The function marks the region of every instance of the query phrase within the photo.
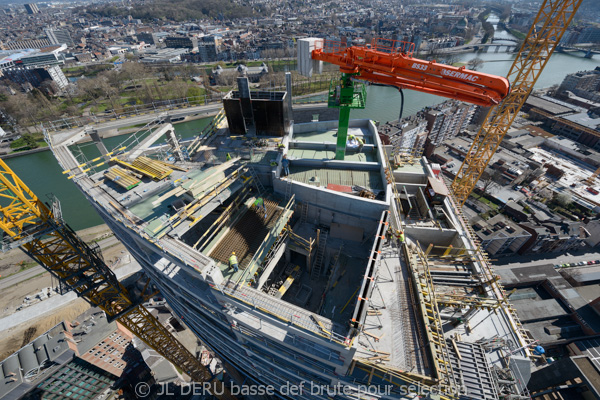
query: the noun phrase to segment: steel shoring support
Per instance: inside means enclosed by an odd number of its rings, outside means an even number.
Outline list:
[[[440,384],[452,387],[456,387],[457,381],[450,363],[450,358],[441,321],[440,313],[437,305],[437,301],[433,281],[429,269],[427,258],[422,251],[419,243],[417,242],[415,257],[415,268],[411,267],[411,272],[418,295],[418,303],[423,313],[423,317],[430,348],[436,376]],[[405,251],[407,251],[405,243]]]
[[[100,257],[86,243],[81,240],[71,228],[54,218],[53,214],[4,162],[0,159],[0,228],[14,240],[18,241],[27,237],[31,239],[21,245],[21,249],[46,269],[59,279],[60,283],[73,290],[91,304],[103,310],[109,318],[116,318],[145,343],[186,373],[196,382],[209,382],[212,378],[211,373],[163,326],[142,306],[133,301],[128,292]],[[222,382],[212,379],[212,392],[219,398],[228,399],[233,397],[224,389]]]
[[[574,16],[582,0],[545,0],[541,7],[515,60],[511,67],[507,76],[512,86],[512,91],[497,108],[490,110],[461,166],[452,185],[452,189],[458,201],[457,206],[462,207],[474,188],[522,106],[531,92],[538,78]]]
[[[372,315],[369,316],[371,316],[375,316],[377,319],[379,323],[379,325],[377,326],[379,329],[383,328],[383,324],[378,313],[377,312]],[[370,300],[367,302],[369,303],[369,307],[373,309],[374,311],[378,311],[378,308],[374,307],[373,308],[372,301]],[[368,312],[367,315],[369,317]]]

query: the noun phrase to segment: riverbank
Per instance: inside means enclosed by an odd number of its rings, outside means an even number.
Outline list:
[[[140,130],[143,126],[132,126],[127,128],[111,129],[101,131],[97,134],[103,139],[132,134]],[[9,153],[0,155],[0,159],[9,159],[32,154],[51,150],[48,146],[34,149]],[[210,117],[216,115],[216,112],[208,112],[203,115],[193,115],[187,116],[183,119],[171,123],[174,125]],[[79,141],[78,144],[93,142],[89,136]]]
[[[48,146],[44,146],[46,147],[41,147],[34,149],[21,151],[17,151],[5,154],[0,155],[0,159],[8,159],[22,156],[41,152],[50,150]]]

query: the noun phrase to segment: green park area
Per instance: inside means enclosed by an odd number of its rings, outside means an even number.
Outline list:
[[[294,71],[296,61],[291,59],[210,64],[202,65],[189,63],[158,65],[147,65],[127,58],[126,62],[117,66],[109,60],[105,63],[64,67],[63,72],[74,83],[65,90],[60,91],[50,82],[46,82],[40,87],[25,93],[16,87],[13,95],[0,94],[0,106],[15,120],[13,121],[30,132],[39,131],[43,123],[76,117],[113,114],[118,115],[128,114],[153,104],[166,104],[170,101],[184,102],[190,104],[205,104],[205,97],[209,96],[216,100],[235,87],[238,74],[235,68],[241,63],[249,67],[261,66],[264,61],[269,69],[269,73],[261,76],[259,82],[254,82],[252,87],[283,90],[285,86],[285,70]],[[295,71],[294,76],[294,90],[297,95],[307,94],[327,90],[332,74],[331,72],[310,79],[299,76]],[[34,141],[40,146],[44,145],[43,140],[36,137],[26,142],[24,138],[12,144],[14,149],[34,148]],[[226,71],[220,80],[211,79],[211,73],[218,64]]]

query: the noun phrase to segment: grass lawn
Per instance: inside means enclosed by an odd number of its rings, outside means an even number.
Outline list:
[[[496,204],[480,194],[474,193],[471,195],[479,201],[485,204],[491,208],[491,209],[496,210],[500,207]]]
[[[507,29],[508,31],[519,40],[523,40],[527,37],[526,33],[520,32],[520,31],[508,28]]]

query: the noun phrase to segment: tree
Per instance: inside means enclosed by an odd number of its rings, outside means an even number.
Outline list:
[[[77,88],[80,94],[84,100],[90,100],[95,104],[93,105],[98,105],[97,100],[102,97],[102,91],[99,89],[98,80],[97,78],[86,78],[77,80]]]
[[[38,147],[39,147],[34,137],[30,134],[23,134],[22,137],[18,139],[13,141],[10,145],[11,148],[16,149],[23,149],[25,150],[30,149],[34,149]]]
[[[501,179],[502,175],[502,171],[496,169],[491,173],[487,172],[487,170],[483,172],[482,176],[480,180],[483,185],[482,192],[485,195],[492,186],[493,183]]]
[[[468,61],[467,64],[468,69],[470,69],[474,71],[477,71],[484,63],[484,62],[481,58],[477,57]]]
[[[569,195],[564,193],[560,193],[555,196],[554,201],[559,205],[564,208],[568,206],[572,201],[572,197]]]

